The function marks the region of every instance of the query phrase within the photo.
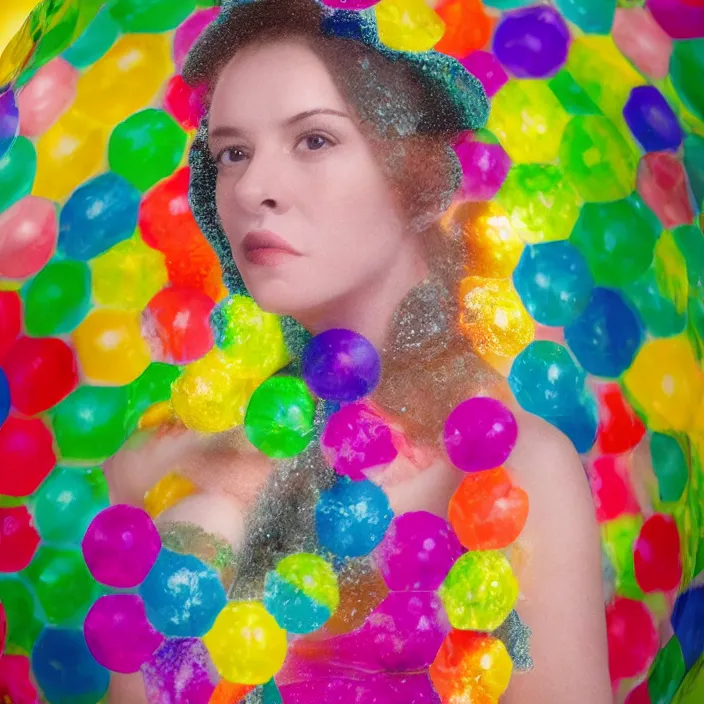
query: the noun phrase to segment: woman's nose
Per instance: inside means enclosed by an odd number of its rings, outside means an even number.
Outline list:
[[[250,159],[244,172],[235,185],[235,196],[244,210],[256,214],[264,210],[282,210],[285,206],[285,196],[282,186],[282,163],[272,155],[257,154]]]

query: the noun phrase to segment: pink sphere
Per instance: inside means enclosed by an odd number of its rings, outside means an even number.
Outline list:
[[[354,481],[365,480],[364,470],[385,465],[394,460],[398,453],[393,444],[391,431],[388,425],[362,402],[346,405],[329,418],[321,440],[321,448],[326,459],[338,474],[348,477]]]
[[[474,397],[463,402],[454,409],[447,420],[444,431],[444,443],[449,458],[456,467],[465,472],[481,471],[498,467],[506,461],[516,443],[518,430],[514,416],[500,401],[487,397]]]
[[[20,200],[0,215],[0,276],[11,278],[25,278],[38,272],[50,259],[55,248],[57,237],[57,220],[55,204],[48,200],[31,195]]]
[[[612,682],[639,676],[646,671],[658,650],[658,636],[653,619],[646,605],[641,602],[621,597],[617,597],[606,609],[606,618],[609,653],[609,668]]]
[[[155,563],[161,547],[161,538],[150,516],[142,509],[127,505],[117,505],[106,508],[98,514],[89,526],[82,543],[83,552],[86,563],[94,578],[99,582],[108,586],[118,588],[132,588],[142,583]]]
[[[630,8],[617,8],[612,31],[613,40],[619,49],[634,65],[638,70],[651,79],[663,79],[668,75],[670,58],[672,51],[673,43],[671,38],[646,9],[638,7]]]
[[[455,145],[455,151],[462,167],[463,179],[461,194],[463,200],[472,201],[486,201],[492,199],[498,192],[503,184],[511,166],[511,160],[500,144],[491,144],[466,138]]]
[[[698,6],[679,0],[647,0],[646,7],[660,26],[674,39],[694,39],[704,37],[704,6]]]
[[[467,71],[476,77],[482,84],[487,95],[491,97],[496,94],[501,87],[508,81],[508,75],[495,56],[489,52],[479,50],[471,53],[460,61]]]
[[[694,212],[690,196],[687,174],[681,161],[676,155],[669,152],[651,152],[642,157],[638,167],[637,176],[637,190],[643,199],[656,215],[664,227],[670,229],[683,225],[691,224],[694,218]]]
[[[18,105],[20,113],[20,134],[30,137],[35,137],[45,133],[57,119],[68,109],[75,99],[79,73],[72,65],[62,58],[58,57],[41,68],[37,72],[29,82],[18,94]]]
[[[205,115],[204,90],[194,89],[187,85],[181,75],[175,75],[168,81],[163,101],[163,107],[179,124],[184,129],[188,131],[196,129],[199,125],[201,118]]]
[[[374,561],[389,588],[394,591],[423,590],[433,591],[439,588],[456,560],[462,555],[463,549],[456,535],[447,521],[428,512],[420,511],[406,513],[394,518],[382,542],[374,552]]]
[[[179,26],[174,35],[173,52],[174,61],[177,72],[181,73],[186,56],[193,45],[205,28],[216,19],[220,11],[220,7],[214,7],[195,12]]]
[[[147,620],[144,604],[139,596],[131,594],[115,594],[100,597],[93,605],[86,616],[84,624],[84,633],[89,650],[99,664],[114,672],[123,673],[133,673],[138,672],[165,640]]]

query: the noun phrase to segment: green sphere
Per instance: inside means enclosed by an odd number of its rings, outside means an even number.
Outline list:
[[[37,158],[35,149],[31,141],[25,137],[19,136],[5,155],[0,160],[0,212],[5,210],[24,197],[30,194],[32,189],[36,172]]]
[[[245,432],[251,443],[267,456],[274,458],[287,458],[298,454],[306,448],[313,438],[315,407],[315,402],[306,385],[301,379],[287,376],[276,376],[268,379],[257,388],[250,399],[244,422]]]
[[[40,487],[33,499],[33,515],[36,528],[44,542],[61,542],[80,543],[89,524],[98,513],[109,505],[107,482],[100,468],[77,468],[57,467]]]
[[[196,0],[114,0],[110,6],[110,12],[124,32],[147,33],[160,33],[174,29],[179,25],[195,10]]]
[[[126,417],[129,395],[128,387],[114,387],[80,386],[51,412],[52,427],[62,459],[97,462],[104,460],[119,450],[126,438]]]
[[[127,426],[129,431],[135,428],[142,414],[151,406],[157,403],[169,400],[171,396],[171,387],[173,383],[180,375],[181,371],[178,367],[164,363],[156,362],[149,365],[145,371],[133,382],[129,386],[129,404],[127,416]]]
[[[686,107],[699,119],[704,119],[704,92],[702,88],[701,78],[704,74],[704,39],[692,39],[674,42],[673,49],[670,60],[670,78],[674,88]]]
[[[689,285],[693,287],[704,287],[704,234],[698,227],[690,225],[685,225],[674,229],[673,234],[674,240],[686,263],[687,275]]]
[[[91,306],[91,273],[88,263],[66,259],[53,261],[46,265],[28,284],[24,291],[25,317],[25,325],[29,335],[41,337],[67,333],[72,331],[84,318]]]
[[[636,183],[636,169],[637,163],[634,148],[628,143],[609,119],[600,115],[581,115],[573,118],[565,129],[559,153],[560,162],[573,186],[582,199],[587,202],[599,202],[610,201],[625,197],[634,190]]]
[[[108,8],[104,8],[97,15],[82,34],[63,54],[63,58],[76,68],[83,69],[93,64],[109,50],[117,39],[120,33],[120,28],[112,17]]]
[[[660,499],[665,502],[674,502],[680,499],[686,487],[689,475],[687,462],[679,442],[673,437],[660,433],[653,433],[651,437],[650,446],[652,465],[657,478]]]
[[[39,549],[30,565],[23,573],[33,587],[48,623],[55,625],[78,625],[101,591],[100,587],[91,575],[79,549],[49,547],[43,544]]]
[[[159,181],[171,174],[181,162],[186,147],[187,135],[171,116],[162,110],[150,108],[137,113],[126,119],[115,128],[110,138],[108,153],[110,168],[142,191],[147,191]]]
[[[640,277],[635,281],[625,286],[624,291],[637,310],[649,333],[654,337],[666,337],[673,336],[683,331],[686,323],[686,316],[684,312],[678,312],[674,301],[665,296],[658,285],[655,269],[651,267]]]
[[[612,286],[621,286],[634,281],[647,270],[653,259],[655,246],[661,232],[661,227],[657,218],[638,195],[634,194],[627,198],[609,203],[588,203],[584,205],[569,240],[579,249],[588,262],[593,277],[597,285]]]
[[[43,626],[36,613],[35,598],[28,586],[20,579],[14,576],[1,576],[0,581],[0,600],[5,610],[8,628],[7,637],[7,651],[18,650],[23,653],[29,653]]]

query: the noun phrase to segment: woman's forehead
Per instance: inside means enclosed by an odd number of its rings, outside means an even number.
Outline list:
[[[347,108],[346,102],[324,60],[303,40],[293,37],[248,46],[240,51],[225,65],[216,82],[210,107],[211,126],[220,119],[229,120],[251,116],[286,119],[299,113],[322,109],[333,109],[342,111]]]

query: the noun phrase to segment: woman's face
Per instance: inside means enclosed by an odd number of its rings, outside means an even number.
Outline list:
[[[218,169],[216,197],[218,211],[238,268],[251,295],[265,311],[305,318],[308,311],[322,311],[380,283],[412,244],[393,189],[381,167],[370,141],[362,134],[356,118],[321,59],[302,40],[289,39],[243,48],[224,68],[215,87],[209,115],[209,147]]]

